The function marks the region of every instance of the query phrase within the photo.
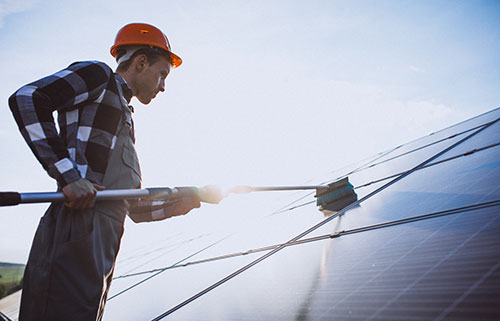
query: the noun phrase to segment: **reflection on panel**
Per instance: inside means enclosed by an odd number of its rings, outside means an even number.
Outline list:
[[[368,185],[373,181],[377,182],[385,178],[386,182],[405,171],[409,170],[422,162],[455,143],[477,131],[481,126],[489,123],[500,117],[500,108],[493,111],[438,132],[434,134],[401,146],[384,156],[375,160],[369,164],[351,173],[344,173],[355,186],[367,186],[360,193],[361,197],[374,190],[373,186]],[[484,130],[484,134],[481,133],[482,141],[478,144],[477,140],[470,142],[465,142],[454,148],[453,153],[448,153],[446,157],[453,157],[473,150],[479,147],[486,146],[500,142],[500,125],[498,123]],[[330,176],[330,180],[334,180],[339,177]]]
[[[475,135],[461,144],[445,155],[442,156],[437,159],[436,162],[442,160],[455,156],[471,153],[477,150],[481,150],[487,148],[491,148],[495,146],[500,143],[500,121],[497,121]]]
[[[381,223],[381,222],[457,208],[491,201],[500,199],[500,157],[500,146],[432,166],[415,172],[363,202],[359,206],[345,213],[339,220],[335,220],[315,231],[311,235],[319,235],[332,232],[336,229],[347,229],[362,225]]]
[[[179,301],[188,297],[193,293],[199,291],[255,258],[253,255],[247,255],[234,258],[228,260],[213,262],[206,264],[194,265],[188,268],[180,268],[168,270],[158,275],[153,279],[140,285],[125,293],[109,300],[105,311],[104,320],[151,320],[151,319]],[[129,279],[134,282],[141,280],[143,276]]]
[[[470,320],[472,315],[482,320],[494,320],[500,317],[500,311],[497,303],[500,296],[500,215],[498,207],[474,211],[345,236],[335,239],[288,247],[250,270],[171,315],[174,320],[367,320],[409,320],[423,320],[452,318],[456,320]]]
[[[417,151],[413,153],[402,156],[388,162],[379,164],[362,171],[353,174],[348,177],[354,186],[359,186],[364,185],[373,181],[389,177],[395,178],[393,176],[400,174],[413,168],[443,150],[451,146],[467,136],[463,134],[450,139]],[[363,196],[374,190],[373,186],[367,186],[365,189],[360,191],[362,197]],[[387,183],[390,179],[383,182]]]
[[[446,141],[452,139],[457,135],[461,135],[465,136],[470,134],[483,126],[488,124],[497,119],[500,118],[500,108],[491,111],[468,120],[436,132],[429,135],[403,145],[395,149],[390,153],[369,165],[393,160],[401,155],[412,154],[417,152],[422,149],[426,149],[432,146]]]

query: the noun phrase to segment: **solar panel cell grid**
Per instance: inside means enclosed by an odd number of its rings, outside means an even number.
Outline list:
[[[470,133],[487,124],[494,121],[500,117],[500,107],[491,111],[457,124],[423,137],[407,143],[389,153],[383,157],[375,161],[375,163],[383,162],[393,158],[398,155],[409,153],[415,150],[436,144],[450,139],[455,135],[462,135]]]
[[[497,163],[500,147],[482,151],[472,155],[423,169],[412,174],[362,203],[361,206],[349,211],[338,222],[332,222],[316,230],[312,235],[319,235],[333,232],[335,223],[337,230],[353,228],[362,225],[379,223],[384,221],[403,218],[476,204],[500,199],[500,167],[483,166],[478,164],[490,164]]]
[[[230,317],[217,320],[342,320],[346,319],[425,320],[437,318],[450,307],[468,301],[468,307],[454,317],[465,321],[469,315],[481,308],[481,313],[475,316],[500,316],[499,308],[490,304],[483,305],[481,301],[468,300],[469,296],[480,298],[488,294],[492,297],[487,302],[500,298],[498,263],[500,259],[500,241],[497,235],[500,231],[498,207],[454,215],[355,235],[288,248],[265,261],[260,270],[284,271],[287,267],[307,273],[301,278],[298,272],[293,276],[285,272],[265,277],[256,270],[240,276],[207,296],[176,312],[176,320],[197,320],[197,311],[204,311],[204,305],[217,297],[226,300]],[[273,302],[264,309],[263,315],[250,317],[231,303],[230,294],[258,276],[261,301]],[[316,253],[316,260],[302,261],[306,253]],[[252,296],[244,296],[248,301],[257,300]],[[488,251],[477,251],[486,244]],[[487,280],[498,283],[488,285]],[[283,263],[290,263],[295,258],[293,265]],[[486,273],[490,276],[482,278]]]

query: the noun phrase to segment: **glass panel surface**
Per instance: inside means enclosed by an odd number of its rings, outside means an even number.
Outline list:
[[[478,210],[345,236],[335,239],[288,247],[211,292],[172,314],[171,318],[178,320],[356,320],[438,320],[444,319],[470,320],[471,316],[483,320],[494,320],[500,316],[497,302],[500,294],[500,215],[498,207]]]
[[[468,135],[480,127],[499,118],[500,118],[500,108],[491,111],[457,124],[423,137],[411,142],[405,144],[383,157],[372,163],[378,163],[388,161],[399,155],[410,153],[415,153],[412,151],[417,151],[421,148],[428,148],[425,146],[431,146],[442,141],[450,139],[455,135]]]
[[[472,132],[468,132],[426,147],[407,154],[404,154],[386,162],[377,162],[366,168],[348,175],[350,181],[355,187],[362,186],[375,181],[397,175],[411,169],[464,138]],[[361,198],[375,189],[373,186],[368,186],[358,191]],[[390,179],[383,182],[387,183]]]
[[[202,290],[242,266],[246,264],[256,257],[255,255],[248,255],[230,259],[187,267],[168,270],[163,273],[123,294],[109,300],[107,303],[103,320],[150,320],[152,319],[180,301],[189,297],[194,293]],[[141,280],[144,276],[125,279],[131,283]],[[116,293],[115,286],[113,283],[114,294]]]
[[[500,143],[500,121],[498,121],[467,140],[456,147],[451,151],[445,155],[440,157],[435,161],[437,161],[451,157],[451,156],[460,155],[485,147],[492,146],[496,144]]]
[[[336,172],[336,176],[330,175],[326,181],[333,181],[341,177],[349,176],[351,182],[356,186],[364,185],[372,181],[391,176],[412,168],[422,162],[449,146],[477,130],[479,125],[480,126],[500,118],[500,109],[496,109],[492,111],[437,132],[401,146],[383,156],[376,158],[370,163],[352,173],[345,171],[340,175]],[[497,143],[500,136],[498,134],[499,128],[495,127],[496,132],[492,129],[488,129],[490,140],[484,140],[484,146],[491,143]],[[471,150],[468,145],[464,145],[463,152]]]
[[[415,172],[363,202],[358,207],[346,212],[343,216],[314,231],[311,235],[319,235],[345,229],[349,229],[404,218],[467,206],[496,200],[500,199],[500,146],[426,168]]]

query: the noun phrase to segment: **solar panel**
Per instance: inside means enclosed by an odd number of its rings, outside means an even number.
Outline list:
[[[201,233],[199,227],[167,240],[157,250],[138,257],[137,253],[125,253],[117,267],[117,276],[157,268],[167,268],[153,278],[109,300],[105,320],[128,319],[152,319],[177,306],[170,316],[176,320],[341,320],[348,319],[387,320],[470,319],[495,320],[500,318],[500,148],[500,124],[496,123],[484,129],[480,127],[500,117],[500,109],[484,114],[368,160],[367,165],[345,169],[350,178],[362,198],[391,180],[377,180],[405,172],[454,144],[460,143],[430,162],[426,167],[419,169],[362,202],[357,206],[275,253],[271,250],[326,218],[310,204],[273,215],[267,209],[230,226],[236,231],[209,229]],[[158,271],[114,280],[111,297]],[[274,253],[251,266],[242,273],[233,273],[266,253]],[[478,131],[464,142],[459,141]],[[312,196],[301,201],[308,204]]]
[[[464,157],[437,164],[415,172],[397,183],[391,186],[364,202],[360,206],[345,214],[341,219],[340,228],[353,228],[360,224],[372,224],[387,220],[392,220],[400,218],[467,206],[500,199],[500,191],[498,182],[500,182],[500,165],[498,156],[500,152],[500,146]],[[331,226],[325,226],[319,229],[314,233],[320,233],[331,228]],[[441,157],[446,158],[447,153]],[[330,224],[338,224],[334,222]]]
[[[322,241],[287,248],[261,263],[267,265],[248,271],[173,314],[176,320],[340,320],[348,319],[405,320],[427,320],[437,318],[448,309],[457,313],[454,317],[470,320],[472,316],[498,318],[498,289],[500,242],[497,236],[500,228],[497,210],[486,209],[393,227]],[[486,251],[477,251],[485,246]]]
[[[350,173],[342,173],[349,176],[350,180],[356,186],[365,184],[375,179],[380,179],[394,175],[410,169],[426,159],[470,134],[498,118],[500,114],[499,110],[497,110],[481,115],[470,120],[442,130],[391,150],[381,157]],[[499,137],[491,127],[485,130],[492,134],[485,135],[491,139],[489,144],[495,143],[495,138]],[[470,144],[466,141],[458,147],[454,148],[454,152],[458,150],[465,152],[474,148],[469,148]],[[335,180],[339,178],[330,175],[330,180]],[[374,189],[368,188],[367,192]],[[499,128],[495,125],[494,128]]]

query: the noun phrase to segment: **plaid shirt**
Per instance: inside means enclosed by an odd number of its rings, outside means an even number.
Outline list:
[[[67,68],[22,87],[9,98],[9,104],[22,135],[39,161],[50,176],[57,180],[58,184],[62,187],[82,177],[98,184],[102,182],[109,158],[117,138],[117,129],[123,113],[122,109],[128,105],[123,93],[123,86],[130,91],[121,76],[114,74],[110,67],[101,62],[91,61],[74,63]],[[60,133],[58,133],[52,114],[58,110],[58,122]],[[130,101],[131,92],[127,97]]]
[[[119,74],[113,73],[112,69],[104,63],[96,61],[75,62],[68,67],[54,74],[31,83],[20,88],[9,99],[9,106],[24,138],[33,152],[48,174],[56,180],[61,188],[70,183],[83,177],[101,186],[110,156],[117,139],[118,131],[124,108],[128,108],[132,93],[125,81]],[[158,220],[186,213],[194,207],[199,207],[199,199],[192,193],[175,201],[138,202],[129,214],[136,222]],[[52,115],[54,111],[58,112],[59,133]]]

